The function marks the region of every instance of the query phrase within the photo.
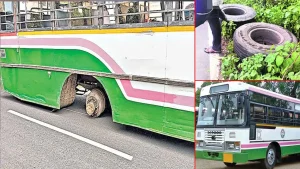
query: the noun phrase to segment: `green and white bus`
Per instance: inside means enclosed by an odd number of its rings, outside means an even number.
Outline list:
[[[224,82],[204,87],[201,90],[200,102],[195,136],[196,138],[196,157],[203,159],[222,161],[228,166],[234,166],[238,163],[245,163],[249,161],[261,161],[265,169],[270,169],[274,168],[275,164],[285,156],[290,155],[296,155],[300,153],[300,100],[241,82]]]
[[[3,87],[5,91],[22,100],[46,106],[57,110],[73,104],[76,94],[86,94],[86,111],[90,116],[99,117],[104,112],[111,112],[113,121],[118,123],[137,127],[165,135],[194,142],[194,38],[193,1],[137,1],[133,2],[123,1],[2,1],[0,9],[0,62]]]

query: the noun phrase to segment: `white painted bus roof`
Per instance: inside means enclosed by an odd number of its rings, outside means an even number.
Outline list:
[[[269,96],[275,97],[276,98],[281,99],[292,102],[300,104],[300,100],[298,99],[287,96],[274,92],[258,87],[245,83],[236,81],[234,82],[226,82],[215,84],[208,86],[205,87],[201,89],[201,96],[211,95],[210,94],[210,87],[222,85],[229,84],[229,90],[225,92],[219,92],[222,93],[232,92],[239,91],[243,91],[248,90],[262,94]]]

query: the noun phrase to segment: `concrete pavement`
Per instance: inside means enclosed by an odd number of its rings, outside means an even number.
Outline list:
[[[205,24],[198,26],[195,31],[196,35],[196,66],[195,70],[196,76],[196,80],[216,80],[220,79],[219,74],[220,65],[220,61],[221,57],[217,54],[208,54],[204,52],[204,48],[206,48],[210,46],[212,46],[212,36],[210,28],[208,22],[203,23]]]
[[[85,114],[85,100],[84,96],[77,97],[73,105],[65,109],[55,112],[51,112],[51,109],[37,105],[21,101],[6,93],[1,92],[1,136],[1,155],[0,161],[1,169],[36,168],[52,169],[59,168],[87,168],[108,169],[112,168],[137,169],[158,169],[165,168],[180,169],[185,168],[190,169],[194,168],[194,158],[193,143],[188,142],[157,134],[140,129],[119,124],[112,122],[111,114],[104,114],[104,116],[99,118],[91,118]],[[109,152],[91,145],[69,136],[20,117],[7,111],[12,110],[29,117],[43,122],[78,135],[122,152],[132,156],[133,160],[128,160]]]

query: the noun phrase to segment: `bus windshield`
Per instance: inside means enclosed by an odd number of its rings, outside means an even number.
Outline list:
[[[208,96],[200,98],[200,102],[198,120],[198,125],[213,125],[214,121],[215,112],[215,108],[217,99],[217,96]]]
[[[233,94],[228,94],[220,95],[218,103],[218,108],[216,124],[219,125],[239,125],[244,123],[245,117],[244,107],[240,108],[238,106],[238,98],[239,94],[237,93]]]
[[[239,93],[233,93],[235,94],[230,93],[232,94],[222,94],[213,96],[209,96],[201,97],[200,100],[198,119],[197,126],[210,125],[214,125],[215,117],[216,119],[216,125],[218,126],[229,125],[240,125],[244,123],[245,119],[245,110],[244,106],[238,106],[238,101]]]

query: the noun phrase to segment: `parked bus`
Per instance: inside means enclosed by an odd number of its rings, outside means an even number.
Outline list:
[[[103,112],[110,111],[114,122],[137,127],[165,135],[194,142],[194,68],[194,49],[193,2],[173,1],[150,2],[146,1],[130,2],[98,1],[76,2],[61,1],[21,2],[11,2],[5,1],[5,7],[11,5],[10,11],[1,11],[0,57],[2,80],[4,90],[14,96],[22,100],[53,108],[57,110],[73,104],[76,94],[86,94],[86,111],[90,116],[99,117]]]
[[[272,169],[284,156],[291,155],[296,155],[300,153],[300,100],[244,83],[238,82],[225,82],[203,87],[201,90],[197,124],[196,127],[196,157],[202,159],[223,161],[226,166],[234,166],[238,163],[245,163],[249,161],[261,161],[265,169]]]

